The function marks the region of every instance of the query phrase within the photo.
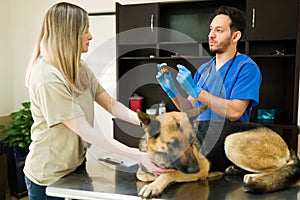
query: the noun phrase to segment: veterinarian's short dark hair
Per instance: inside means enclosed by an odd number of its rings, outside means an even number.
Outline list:
[[[222,14],[229,16],[230,20],[231,18],[231,23],[230,25],[231,31],[240,31],[242,34],[243,36],[246,26],[246,22],[245,17],[241,10],[238,9],[234,7],[226,6],[219,6],[215,11],[215,16]]]

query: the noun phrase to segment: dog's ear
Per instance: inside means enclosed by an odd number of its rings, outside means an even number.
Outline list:
[[[198,117],[198,115],[205,111],[207,108],[207,106],[202,106],[202,107],[191,109],[187,111],[186,112],[190,121],[192,121]]]
[[[150,116],[146,113],[143,112],[139,110],[137,110],[137,114],[139,119],[142,124],[147,126],[148,125],[150,124],[151,120]]]
[[[153,118],[152,118],[147,114],[139,110],[137,110],[138,117],[141,122],[143,125],[145,130],[149,135],[151,137],[155,136],[159,133],[161,124],[160,123],[159,121]]]

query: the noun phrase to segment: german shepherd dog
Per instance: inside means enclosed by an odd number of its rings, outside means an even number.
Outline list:
[[[140,150],[145,150],[154,161],[167,168],[173,168],[174,172],[164,173],[156,177],[145,171],[142,165],[137,173],[138,180],[152,183],[144,186],[139,192],[139,197],[148,198],[160,195],[169,184],[175,182],[188,182],[200,180],[206,180],[219,174],[244,174],[244,188],[245,192],[262,193],[272,192],[300,185],[300,163],[298,158],[277,133],[257,123],[243,122],[215,121],[208,121],[198,122],[196,132],[193,125],[193,120],[202,112],[207,108],[203,107],[190,110],[186,112],[169,112],[156,116],[151,116],[138,110],[138,116],[145,132],[145,137],[140,144]]]

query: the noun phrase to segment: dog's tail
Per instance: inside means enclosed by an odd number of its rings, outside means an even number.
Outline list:
[[[294,187],[300,184],[300,162],[298,158],[293,150],[290,150],[291,154],[291,159],[289,163],[285,166],[277,170],[270,172],[259,174],[258,174],[253,177],[251,175],[247,176],[247,174],[244,178],[244,189],[246,192],[257,193],[262,193],[273,192],[281,190],[287,188]]]

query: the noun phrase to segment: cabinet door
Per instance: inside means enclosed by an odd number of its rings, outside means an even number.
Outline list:
[[[159,19],[158,13],[159,5],[154,3],[152,4],[123,5],[122,5],[118,3],[116,5],[117,28],[116,29],[119,36],[119,44],[148,44],[157,43],[158,39],[158,33],[157,29],[158,25],[158,17]]]
[[[265,40],[292,39],[296,39],[297,27],[297,16],[298,0],[284,0],[286,1],[278,0],[247,0],[247,10],[246,14],[247,22],[247,27],[246,36],[248,40]]]

